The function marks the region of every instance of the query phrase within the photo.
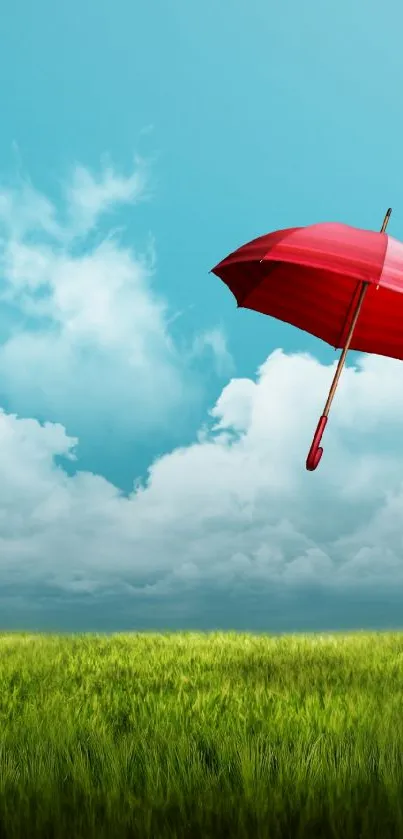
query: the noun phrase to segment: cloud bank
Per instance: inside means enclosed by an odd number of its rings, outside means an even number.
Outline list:
[[[68,477],[57,458],[73,457],[77,440],[68,437],[63,427],[0,414],[0,534],[0,580],[3,597],[20,597],[22,585],[27,598],[41,589],[41,597],[54,602],[63,597],[86,597],[92,602],[119,595],[132,610],[133,625],[146,600],[151,622],[153,610],[167,607],[169,613],[190,617],[192,600],[212,597],[231,594],[246,604],[253,594],[272,603],[273,595],[320,590],[329,593],[370,595],[372,591],[395,592],[403,583],[402,537],[403,481],[403,455],[401,425],[403,402],[403,366],[398,362],[372,357],[361,357],[356,366],[346,370],[326,433],[324,459],[314,474],[305,472],[304,459],[320,408],[333,371],[307,355],[288,355],[276,350],[261,367],[255,380],[233,378],[225,388],[193,445],[174,450],[154,462],[143,485],[139,481],[128,498],[101,476],[82,472]]]

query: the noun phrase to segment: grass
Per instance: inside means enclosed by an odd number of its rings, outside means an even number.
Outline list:
[[[71,636],[0,635],[0,839],[95,839],[141,837],[171,839],[220,837],[264,839],[341,837],[345,839],[392,839],[403,836],[403,633],[284,637],[187,633],[166,635]]]

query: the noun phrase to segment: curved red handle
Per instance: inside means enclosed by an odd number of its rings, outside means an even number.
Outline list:
[[[319,420],[312,443],[306,462],[306,469],[309,471],[314,471],[319,464],[323,453],[323,449],[320,445],[321,439],[326,426],[328,417],[326,415],[322,415]]]

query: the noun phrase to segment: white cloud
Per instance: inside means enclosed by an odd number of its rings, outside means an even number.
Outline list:
[[[53,457],[74,452],[75,440],[67,437],[62,427],[0,414],[0,533],[0,581],[48,584],[64,592],[120,590],[167,593],[208,585],[226,589],[258,585],[261,593],[275,586],[298,586],[319,583],[332,591],[355,587],[395,588],[403,583],[403,543],[400,524],[403,510],[403,450],[398,419],[402,414],[403,364],[385,359],[366,358],[345,372],[324,439],[324,456],[316,473],[305,472],[304,460],[333,371],[308,356],[288,356],[277,350],[262,366],[256,381],[233,379],[223,392],[212,412],[216,430],[205,430],[193,445],[172,451],[151,465],[147,482],[127,498],[100,476],[81,472],[69,478]],[[364,421],[365,433],[360,432],[359,421]]]
[[[85,237],[97,225],[102,214],[123,203],[136,203],[146,196],[147,180],[145,166],[140,161],[127,177],[117,174],[111,166],[105,166],[97,177],[78,165],[64,187],[65,203],[61,213],[54,204],[21,179],[14,187],[0,190],[0,304],[8,306],[13,315],[13,323],[0,348],[0,389],[7,399],[7,405],[19,414],[63,422],[70,432],[85,436],[90,424],[105,435],[110,431],[132,438],[172,423],[172,411],[186,399],[190,402],[200,393],[190,374],[189,361],[192,353],[179,352],[170,336],[169,324],[172,319],[165,300],[152,289],[155,259],[153,247],[148,243],[143,254],[124,247],[118,237],[109,235],[92,245]]]
[[[105,166],[98,179],[83,166],[77,165],[73,170],[71,182],[66,185],[65,192],[71,230],[78,235],[87,233],[94,228],[99,217],[106,211],[113,209],[116,205],[124,203],[136,203],[140,200],[144,199],[147,183],[146,173],[144,163],[138,159],[136,168],[129,177],[118,175],[111,165]]]
[[[15,241],[22,240],[25,236],[33,231],[58,239],[63,238],[63,229],[58,222],[56,208],[47,198],[35,189],[29,181],[19,179],[17,185],[12,188],[3,187],[0,192],[0,222],[6,236]],[[2,244],[6,244],[7,238]]]
[[[199,357],[209,353],[212,359],[215,369],[219,376],[228,376],[234,370],[234,361],[228,348],[226,336],[222,328],[216,327],[214,328],[200,332],[196,337],[193,343],[192,353],[193,357]]]
[[[80,164],[76,164],[71,170],[70,177],[60,185],[64,202],[64,213],[59,211],[53,202],[35,188],[28,177],[20,174],[14,183],[3,185],[0,190],[0,222],[7,235],[14,240],[21,241],[29,234],[44,235],[68,245],[77,237],[83,237],[94,229],[102,215],[115,209],[118,205],[138,203],[148,197],[147,188],[147,167],[143,160],[136,158],[133,171],[127,176],[118,174],[111,163],[105,162],[97,176]]]

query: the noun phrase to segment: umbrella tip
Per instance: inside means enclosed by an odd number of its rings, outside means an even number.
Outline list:
[[[388,208],[388,209],[385,215],[381,230],[381,233],[384,233],[388,224],[390,217],[390,216],[392,212],[392,208]]]

